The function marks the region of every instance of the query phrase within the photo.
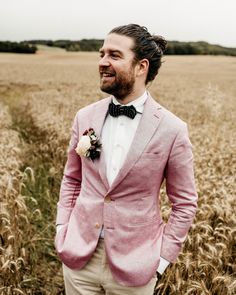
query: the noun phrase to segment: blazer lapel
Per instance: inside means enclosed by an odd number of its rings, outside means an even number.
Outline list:
[[[130,170],[141,155],[148,143],[151,139],[159,124],[164,113],[160,112],[161,106],[153,100],[149,93],[148,97],[145,103],[143,114],[141,118],[137,129],[132,143],[128,153],[126,159],[117,176],[111,185],[109,189],[108,193],[114,189],[124,178]]]
[[[92,126],[95,131],[96,135],[100,138],[101,138],[102,127],[103,127],[107,113],[108,109],[108,106],[111,101],[111,97],[108,97],[102,101],[97,103],[94,110],[93,111],[94,113],[92,114],[93,118]],[[101,153],[99,159],[97,159],[93,162],[96,167],[99,171],[100,176],[105,185],[108,191],[109,186],[108,181],[106,175],[106,166],[104,153],[103,149],[101,149]]]

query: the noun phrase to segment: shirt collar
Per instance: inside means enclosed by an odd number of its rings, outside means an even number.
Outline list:
[[[145,92],[141,96],[125,105],[126,106],[128,106],[133,105],[136,109],[138,113],[142,113],[143,112],[144,104],[148,96],[147,93],[146,89]],[[113,95],[112,99],[113,103],[117,105],[121,105]]]

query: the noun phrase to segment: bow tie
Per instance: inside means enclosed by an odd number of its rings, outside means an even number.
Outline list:
[[[137,111],[133,105],[129,106],[127,106],[117,105],[112,102],[109,104],[109,108],[108,110],[110,115],[114,117],[117,117],[121,115],[124,115],[132,119],[136,116],[137,112]]]

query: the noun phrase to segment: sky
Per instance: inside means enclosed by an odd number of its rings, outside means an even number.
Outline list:
[[[36,0],[0,0],[0,41],[19,41],[37,39],[50,39],[54,40],[63,39],[79,40],[83,38],[91,39],[89,38],[104,39],[109,31],[116,26],[131,23],[136,23],[146,26],[151,34],[156,34],[164,36],[167,40],[190,41],[204,41],[229,47],[236,47],[236,0],[136,0]]]

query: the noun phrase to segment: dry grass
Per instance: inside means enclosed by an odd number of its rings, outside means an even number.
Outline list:
[[[17,293],[17,285],[23,278],[24,272],[22,271],[24,267],[26,255],[24,246],[23,245],[24,233],[22,230],[22,226],[28,224],[27,213],[27,208],[25,205],[24,199],[20,193],[20,190],[22,174],[20,170],[20,166],[22,163],[20,145],[20,140],[17,132],[11,129],[12,121],[8,106],[7,106],[0,102],[0,136],[1,140],[0,149],[0,228],[0,267],[1,271],[0,276],[1,281],[0,290],[1,294],[12,294],[11,291],[15,290]]]
[[[163,105],[188,122],[190,137],[194,147],[196,180],[199,197],[199,206],[194,223],[177,263],[168,269],[156,289],[156,294],[236,294],[235,267],[235,204],[236,146],[235,137],[236,123],[235,119],[236,93],[235,75],[236,71],[236,59],[231,57],[179,56],[166,57],[158,78],[149,88],[154,97]],[[29,188],[23,192],[27,198],[35,196],[38,205],[33,208],[42,214],[41,220],[34,218],[28,213],[23,214],[33,223],[33,227],[19,219],[17,226],[25,225],[24,230],[28,235],[25,239],[25,245],[36,237],[41,243],[45,236],[49,239],[46,247],[35,241],[32,247],[28,247],[23,258],[25,268],[19,268],[18,275],[15,267],[2,275],[5,292],[12,292],[15,287],[25,294],[60,294],[63,288],[59,264],[52,251],[54,230],[48,230],[48,226],[52,226],[55,215],[55,206],[65,157],[65,153],[70,134],[70,128],[74,115],[79,108],[104,96],[99,90],[96,63],[98,59],[98,54],[49,52],[31,56],[22,56],[11,54],[0,54],[0,99],[9,105],[10,110],[17,108],[16,116],[20,117],[18,132],[23,133],[27,142],[27,148],[23,147],[23,151],[36,151],[32,157],[32,163],[12,152],[20,143],[12,136],[2,136],[9,139],[0,143],[0,149],[12,153],[5,156],[15,164],[16,159],[24,163],[23,167],[32,166],[36,179],[44,183],[45,190],[51,198],[49,203],[39,186],[33,185],[34,181],[28,181],[18,178],[18,186],[21,182]],[[9,165],[1,151],[1,170],[3,175],[11,174],[20,166]],[[168,216],[170,209],[164,190],[162,190],[162,212],[165,220]],[[7,247],[2,246],[0,256],[0,265],[2,269],[7,259]],[[4,202],[11,203],[21,195],[20,189],[10,198],[3,194]],[[8,215],[1,211],[7,222],[18,213],[10,205],[7,210],[12,210]],[[47,180],[37,172],[41,162],[46,163],[45,171]],[[11,132],[11,120],[5,118],[6,125],[0,127],[5,132]],[[22,246],[20,241],[14,249],[14,257],[22,257],[19,252]],[[1,237],[4,245],[8,243],[10,232]],[[10,221],[12,225],[11,234],[16,237],[18,229],[13,226],[14,222]],[[9,109],[4,106],[2,114],[9,119]],[[45,211],[44,203],[52,209]],[[28,279],[32,284],[24,284]],[[7,98],[15,96],[13,101]],[[44,252],[45,256],[40,264]],[[43,233],[38,232],[40,227]],[[22,203],[22,209],[26,206]]]

